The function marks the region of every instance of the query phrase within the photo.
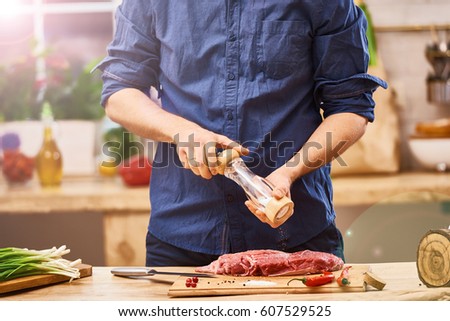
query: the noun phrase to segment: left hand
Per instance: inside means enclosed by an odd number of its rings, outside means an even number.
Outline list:
[[[290,189],[293,181],[292,180],[286,171],[286,169],[284,166],[272,172],[269,176],[265,177],[274,187],[272,194],[276,199],[280,199],[285,196],[289,198],[291,197]],[[250,211],[261,221],[268,224],[273,228],[279,227],[269,220],[263,212],[256,208],[253,202],[248,200],[244,203]]]

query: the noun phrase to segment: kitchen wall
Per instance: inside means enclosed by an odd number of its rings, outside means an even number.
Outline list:
[[[430,30],[413,30],[415,26],[429,26],[433,25],[450,26],[450,0],[364,0],[372,17],[375,29],[379,53],[387,73],[387,78],[390,88],[395,94],[400,124],[401,150],[401,170],[411,170],[420,169],[420,165],[412,158],[407,141],[409,135],[413,133],[417,122],[427,120],[431,120],[443,117],[450,117],[450,106],[440,106],[428,103],[426,93],[426,77],[432,69],[425,57],[425,51],[426,45],[432,42],[432,35]],[[447,41],[450,41],[450,30],[440,32],[443,38],[447,33]],[[391,27],[412,27],[404,31],[397,31]]]
[[[411,202],[407,203],[395,202],[395,197],[376,204],[369,206],[343,206],[336,208],[337,216],[337,224],[341,230],[344,240],[344,254],[347,262],[358,263],[406,262],[415,261],[417,256],[417,249],[420,241],[427,231],[448,227],[450,220],[450,202]],[[396,195],[400,198],[405,195]]]
[[[379,56],[385,68],[390,91],[394,94],[399,121],[401,164],[401,171],[423,170],[409,151],[408,138],[414,131],[417,122],[445,117],[450,117],[450,106],[436,105],[427,101],[426,77],[433,70],[425,56],[425,47],[433,41],[431,30],[427,28],[418,28],[418,26],[450,26],[450,0],[364,0],[371,15],[375,29]],[[343,234],[345,246],[345,254],[348,262],[370,262],[415,261],[417,247],[422,236],[430,229],[446,228],[450,222],[450,203],[446,202],[408,203],[392,202],[388,199],[377,204],[354,206],[336,206],[337,223]],[[450,30],[440,32],[441,37],[447,36],[447,41],[450,41]],[[380,103],[376,108],[384,108]],[[393,195],[392,198],[399,197],[403,195]]]

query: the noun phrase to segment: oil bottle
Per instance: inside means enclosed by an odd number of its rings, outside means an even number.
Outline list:
[[[293,213],[293,203],[291,199],[285,196],[281,199],[277,199],[272,196],[273,186],[269,181],[255,174],[247,167],[237,151],[231,149],[227,149],[218,155],[218,161],[219,165],[218,169],[219,173],[232,180],[242,187],[245,192],[248,199],[253,202],[256,207],[265,214],[268,219],[272,222],[274,227],[277,227],[283,224]]]
[[[61,184],[63,172],[63,162],[61,153],[54,138],[52,126],[54,121],[54,119],[50,103],[44,102],[41,117],[44,127],[44,137],[42,145],[36,157],[36,169],[41,186],[46,187],[58,186]]]

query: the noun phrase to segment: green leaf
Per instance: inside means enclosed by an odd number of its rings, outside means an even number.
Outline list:
[[[368,24],[367,31],[366,29],[366,34],[368,41],[368,47],[370,58],[369,62],[369,66],[376,66],[377,62],[377,47],[375,34],[374,30],[371,16],[369,11],[365,3],[361,3],[359,6],[364,13],[366,17]]]

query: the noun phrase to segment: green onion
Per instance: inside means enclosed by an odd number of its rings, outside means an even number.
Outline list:
[[[46,274],[55,274],[70,277],[70,280],[80,277],[79,269],[75,266],[81,263],[80,259],[73,261],[69,261],[61,257],[71,252],[65,245],[58,248],[54,247],[50,249],[42,250],[31,250],[24,248],[9,247],[7,248],[0,248],[0,281],[4,281],[26,276]]]

